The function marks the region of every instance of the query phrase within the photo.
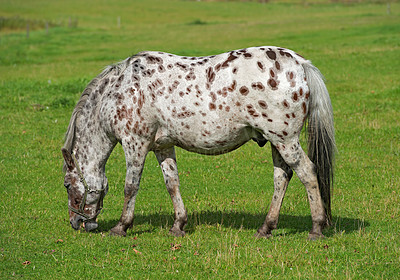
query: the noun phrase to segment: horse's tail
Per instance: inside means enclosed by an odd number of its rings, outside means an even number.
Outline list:
[[[307,81],[310,91],[310,97],[308,121],[307,131],[308,139],[308,155],[310,159],[316,166],[317,178],[322,199],[327,217],[327,221],[328,225],[332,225],[331,205],[331,187],[333,186],[334,170],[334,162],[336,149],[335,140],[335,136],[333,116],[333,111],[329,94],[324,82],[324,78],[320,71],[309,62],[307,62],[302,65],[304,69]]]

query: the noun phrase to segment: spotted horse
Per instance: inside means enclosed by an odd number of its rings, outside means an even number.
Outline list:
[[[331,192],[335,147],[333,116],[330,98],[321,73],[312,63],[291,50],[270,46],[237,50],[217,55],[202,57],[184,57],[161,52],[142,52],[106,69],[89,83],[80,98],[72,114],[62,150],[65,175],[64,183],[68,193],[68,203],[70,222],[74,229],[79,229],[83,221],[88,232],[98,227],[96,220],[108,190],[108,184],[105,172],[105,165],[116,143],[122,144],[126,160],[125,198],[120,220],[111,230],[111,234],[124,236],[133,223],[135,202],[146,156],[150,150],[154,152],[162,170],[166,187],[172,199],[175,217],[170,233],[175,236],[185,236],[184,227],[187,222],[187,214],[179,189],[179,180],[174,145],[192,152],[208,155],[216,155],[231,152],[253,138],[262,147],[268,140],[271,144],[274,168],[274,193],[266,219],[256,233],[257,237],[269,237],[277,225],[280,208],[289,182],[294,170],[306,189],[311,210],[312,228],[309,234],[310,240],[323,237],[322,229],[331,222]],[[307,123],[308,157],[299,143],[300,132]]]

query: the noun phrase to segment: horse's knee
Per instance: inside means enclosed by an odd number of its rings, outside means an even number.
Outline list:
[[[161,162],[160,165],[161,168],[164,175],[164,177],[174,178],[178,177],[178,173],[176,161],[174,159],[170,158],[167,158]]]
[[[290,181],[293,175],[293,173],[292,169],[288,168],[286,170],[284,169],[278,168],[274,168],[274,180],[278,180],[279,181],[283,180],[286,181]]]

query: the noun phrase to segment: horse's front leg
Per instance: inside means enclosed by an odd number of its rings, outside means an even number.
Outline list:
[[[124,195],[125,196],[123,210],[119,221],[116,226],[112,227],[110,234],[115,235],[126,236],[127,229],[131,227],[133,223],[135,203],[137,194],[139,189],[140,180],[142,173],[147,152],[147,148],[144,146],[135,145],[140,148],[132,149],[131,147],[136,146],[131,144],[125,143],[122,140],[122,145],[124,149],[126,160],[127,169],[125,182]]]
[[[185,236],[183,229],[187,222],[187,213],[183,203],[179,188],[179,178],[174,147],[172,147],[164,150],[155,151],[155,154],[162,170],[163,175],[166,186],[172,200],[175,214],[175,218],[173,226],[170,230],[170,234],[177,236]]]
[[[272,149],[273,162],[274,166],[274,192],[269,211],[263,224],[258,230],[256,234],[257,237],[264,237],[268,238],[272,236],[272,230],[276,229],[278,221],[279,215],[280,210],[285,193],[290,180],[293,174],[293,172],[289,166],[285,162],[279,153],[273,145],[271,145]]]

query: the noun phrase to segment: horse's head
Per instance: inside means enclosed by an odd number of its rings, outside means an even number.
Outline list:
[[[68,195],[68,205],[70,221],[71,226],[77,231],[80,227],[83,221],[87,232],[96,229],[98,226],[96,219],[102,209],[104,197],[108,190],[108,186],[107,179],[104,174],[100,175],[88,174],[83,174],[74,155],[70,153],[67,149],[63,148],[62,153],[65,161],[66,171],[64,182],[64,186],[66,187]]]

